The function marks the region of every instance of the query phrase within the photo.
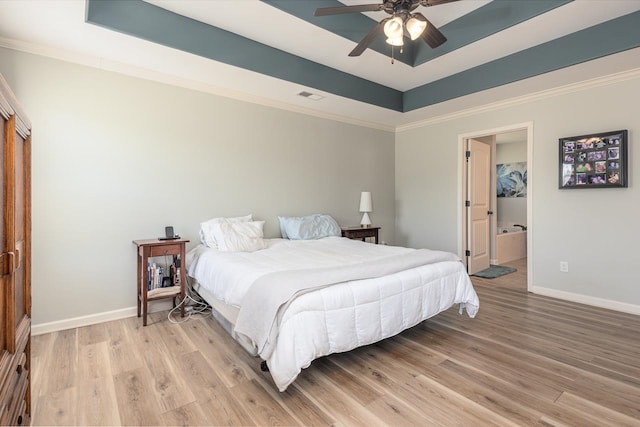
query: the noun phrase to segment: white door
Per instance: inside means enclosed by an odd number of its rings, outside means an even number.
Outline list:
[[[468,274],[472,274],[490,267],[490,205],[491,149],[490,145],[469,138],[467,152],[467,199],[468,203],[467,212]]]

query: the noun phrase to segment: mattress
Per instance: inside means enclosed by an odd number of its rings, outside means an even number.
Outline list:
[[[316,358],[370,344],[394,335],[457,304],[466,309],[469,316],[474,317],[479,307],[478,298],[462,263],[456,260],[420,266],[385,276],[338,283],[296,296],[278,316],[278,335],[268,355],[259,354],[266,362],[276,385],[281,392]],[[246,349],[255,354],[256,349],[251,340],[235,333],[233,325],[243,299],[255,281],[268,274],[283,271],[328,268],[379,260],[416,251],[409,248],[378,245],[337,237],[306,241],[293,241],[281,239],[267,239],[267,249],[254,252],[224,252],[199,246],[188,253],[187,260],[187,273],[199,283],[201,295],[216,307],[219,321],[228,323],[226,328]]]

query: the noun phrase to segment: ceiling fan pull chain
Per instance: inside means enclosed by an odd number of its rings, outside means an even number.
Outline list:
[[[391,49],[391,64],[394,64],[394,47],[392,44]]]

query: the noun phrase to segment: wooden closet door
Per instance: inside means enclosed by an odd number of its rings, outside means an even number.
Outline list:
[[[9,276],[3,273],[6,271],[5,265],[8,261],[8,256],[6,252],[5,226],[3,221],[3,225],[0,229],[0,241],[2,244],[0,258],[0,268],[3,270],[0,274],[0,320],[2,328],[0,328],[0,360],[5,357],[5,352],[9,351],[8,343],[9,339],[6,325],[12,320],[9,315],[8,307],[14,302],[9,298],[8,291]],[[4,159],[5,143],[7,136],[8,127],[6,118],[0,115],[0,134],[2,145],[2,149],[0,149],[0,165],[2,165],[2,173],[0,173],[0,187],[2,190],[2,196],[0,199],[0,209],[5,213],[5,195]]]
[[[3,234],[3,252],[6,256],[8,266],[5,267],[9,303],[7,309],[9,317],[7,323],[8,328],[7,345],[10,352],[14,353],[23,328],[31,326],[23,323],[30,322],[30,281],[27,275],[30,270],[27,266],[30,258],[27,236],[31,226],[27,220],[27,213],[30,209],[29,179],[30,137],[24,137],[16,130],[15,126],[8,126],[4,143],[3,158],[4,171],[3,184],[4,191],[3,204],[4,215]],[[8,122],[15,121],[15,116],[11,116]]]
[[[0,200],[0,207],[3,213],[3,220],[0,229],[0,314],[1,318],[0,339],[0,425],[15,425],[28,424],[30,420],[30,363],[31,293],[30,275],[31,239],[31,179],[31,148],[30,125],[3,77],[0,74],[0,134],[2,138],[0,149],[0,186],[2,193]]]
[[[27,145],[30,137],[24,138],[16,132],[14,136],[14,147],[13,152],[14,162],[14,202],[13,206],[14,218],[14,228],[13,242],[14,262],[15,308],[15,327],[18,328],[20,323],[26,317],[30,317],[28,299],[29,292],[25,289],[27,285],[25,278],[26,268],[25,270],[26,260],[25,253],[27,249],[26,240],[26,214],[28,196],[26,192],[26,178],[25,173],[27,168],[25,155],[25,151],[28,151]]]

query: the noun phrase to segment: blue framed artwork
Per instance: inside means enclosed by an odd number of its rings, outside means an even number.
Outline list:
[[[514,163],[497,164],[497,181],[496,185],[497,193],[497,197],[527,197],[527,162],[516,162]]]

